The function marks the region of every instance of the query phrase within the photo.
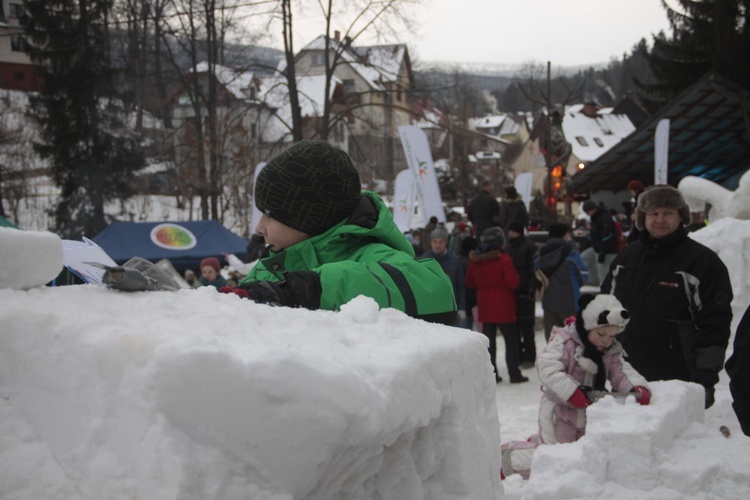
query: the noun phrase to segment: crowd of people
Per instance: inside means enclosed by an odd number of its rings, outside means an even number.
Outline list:
[[[254,265],[222,282],[217,257],[203,259],[199,277],[185,275],[186,279],[264,304],[334,310],[361,294],[371,297],[382,307],[396,308],[415,318],[478,331],[488,338],[489,357],[497,384],[503,380],[496,366],[497,334],[502,335],[510,384],[528,382],[521,370],[537,367],[542,383],[538,434],[527,440],[503,445],[503,473],[521,472],[528,476],[529,455],[538,444],[576,441],[585,433],[585,408],[593,402],[589,391],[613,390],[633,393],[641,405],[650,403],[649,381],[675,379],[698,383],[705,389],[705,406],[710,408],[730,335],[732,290],[727,269],[715,252],[687,237],[688,228],[695,220],[679,190],[667,185],[645,187],[637,181],[628,185],[633,198],[622,216],[591,200],[582,203],[587,239],[582,253],[571,233],[579,227],[560,222],[550,224],[544,244],[533,243],[528,236],[529,218],[523,201],[513,187],[507,187],[499,203],[491,182],[484,182],[467,207],[466,218],[447,227],[432,216],[423,227],[403,232],[396,227],[389,209],[377,194],[362,190],[358,172],[347,153],[323,141],[301,141],[269,161],[256,180],[255,203],[262,214],[253,251]],[[732,383],[738,417],[748,419],[748,384]],[[534,334],[536,300],[541,300],[546,345],[537,353]],[[733,360],[731,375],[746,378],[742,363]],[[594,285],[597,296],[581,293],[584,285]]]

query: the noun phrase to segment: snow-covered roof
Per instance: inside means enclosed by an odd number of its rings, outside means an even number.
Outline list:
[[[406,46],[402,44],[362,47],[349,49],[342,47],[340,42],[329,38],[329,49],[339,51],[344,62],[348,64],[371,88],[378,90],[385,90],[384,83],[393,82],[397,80],[406,52]],[[318,50],[325,51],[326,37],[322,34],[304,47],[300,52]],[[285,68],[285,63],[281,63],[281,69]]]
[[[572,145],[573,154],[581,160],[587,162],[595,160],[635,130],[635,126],[625,114],[612,114],[612,108],[608,108],[598,111],[596,117],[589,117],[582,113],[584,104],[576,104],[566,108],[562,125],[566,140]]]
[[[406,46],[402,44],[384,45],[364,47],[358,47],[354,49],[361,59],[373,68],[377,69],[380,74],[382,81],[394,82],[398,80],[398,76],[406,54]]]
[[[477,118],[470,118],[468,121],[468,129],[498,137],[505,135],[514,135],[520,130],[521,126],[520,122],[514,119],[510,116],[506,114],[490,115]]]
[[[254,76],[253,72],[237,70],[221,65],[215,65],[214,70],[217,81],[221,84],[235,97],[239,99],[245,99],[250,97],[248,89],[252,88]],[[195,73],[209,73],[209,64],[205,61],[196,64]]]
[[[297,76],[297,87],[302,116],[321,116],[324,108],[325,89],[326,75]],[[289,107],[289,93],[286,78],[281,76],[274,76],[261,79],[261,95],[269,106],[279,109]],[[341,80],[334,76],[331,81],[329,92],[329,99],[332,98],[336,85],[340,84]]]

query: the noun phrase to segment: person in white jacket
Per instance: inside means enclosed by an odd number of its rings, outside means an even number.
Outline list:
[[[568,318],[564,327],[553,327],[548,344],[537,360],[537,368],[542,386],[542,394],[539,413],[539,432],[525,441],[515,441],[501,445],[503,460],[501,474],[505,476],[517,472],[528,479],[533,452],[537,445],[574,442],[584,435],[586,423],[586,407],[592,404],[591,391],[605,391],[608,380],[612,391],[632,393],[640,404],[647,405],[651,401],[647,381],[623,357],[623,349],[615,337],[624,330],[630,318],[630,314],[613,295],[599,295],[595,297],[587,294],[580,298],[578,316]]]

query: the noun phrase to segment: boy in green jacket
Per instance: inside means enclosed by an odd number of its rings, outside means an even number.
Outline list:
[[[361,190],[359,174],[347,153],[323,141],[301,141],[271,159],[258,175],[255,188],[255,204],[263,215],[255,231],[265,237],[268,252],[241,282],[238,288],[221,290],[241,295],[259,303],[313,309],[335,310],[361,294],[372,298],[382,307],[396,308],[415,318],[452,325],[456,317],[456,304],[451,281],[434,259],[415,260],[412,246],[394,223],[389,209],[375,193]]]

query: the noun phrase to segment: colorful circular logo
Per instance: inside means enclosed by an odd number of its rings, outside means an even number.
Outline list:
[[[160,224],[154,227],[151,232],[151,239],[154,244],[162,248],[173,250],[188,250],[194,248],[198,241],[191,231],[177,224],[166,223]]]

